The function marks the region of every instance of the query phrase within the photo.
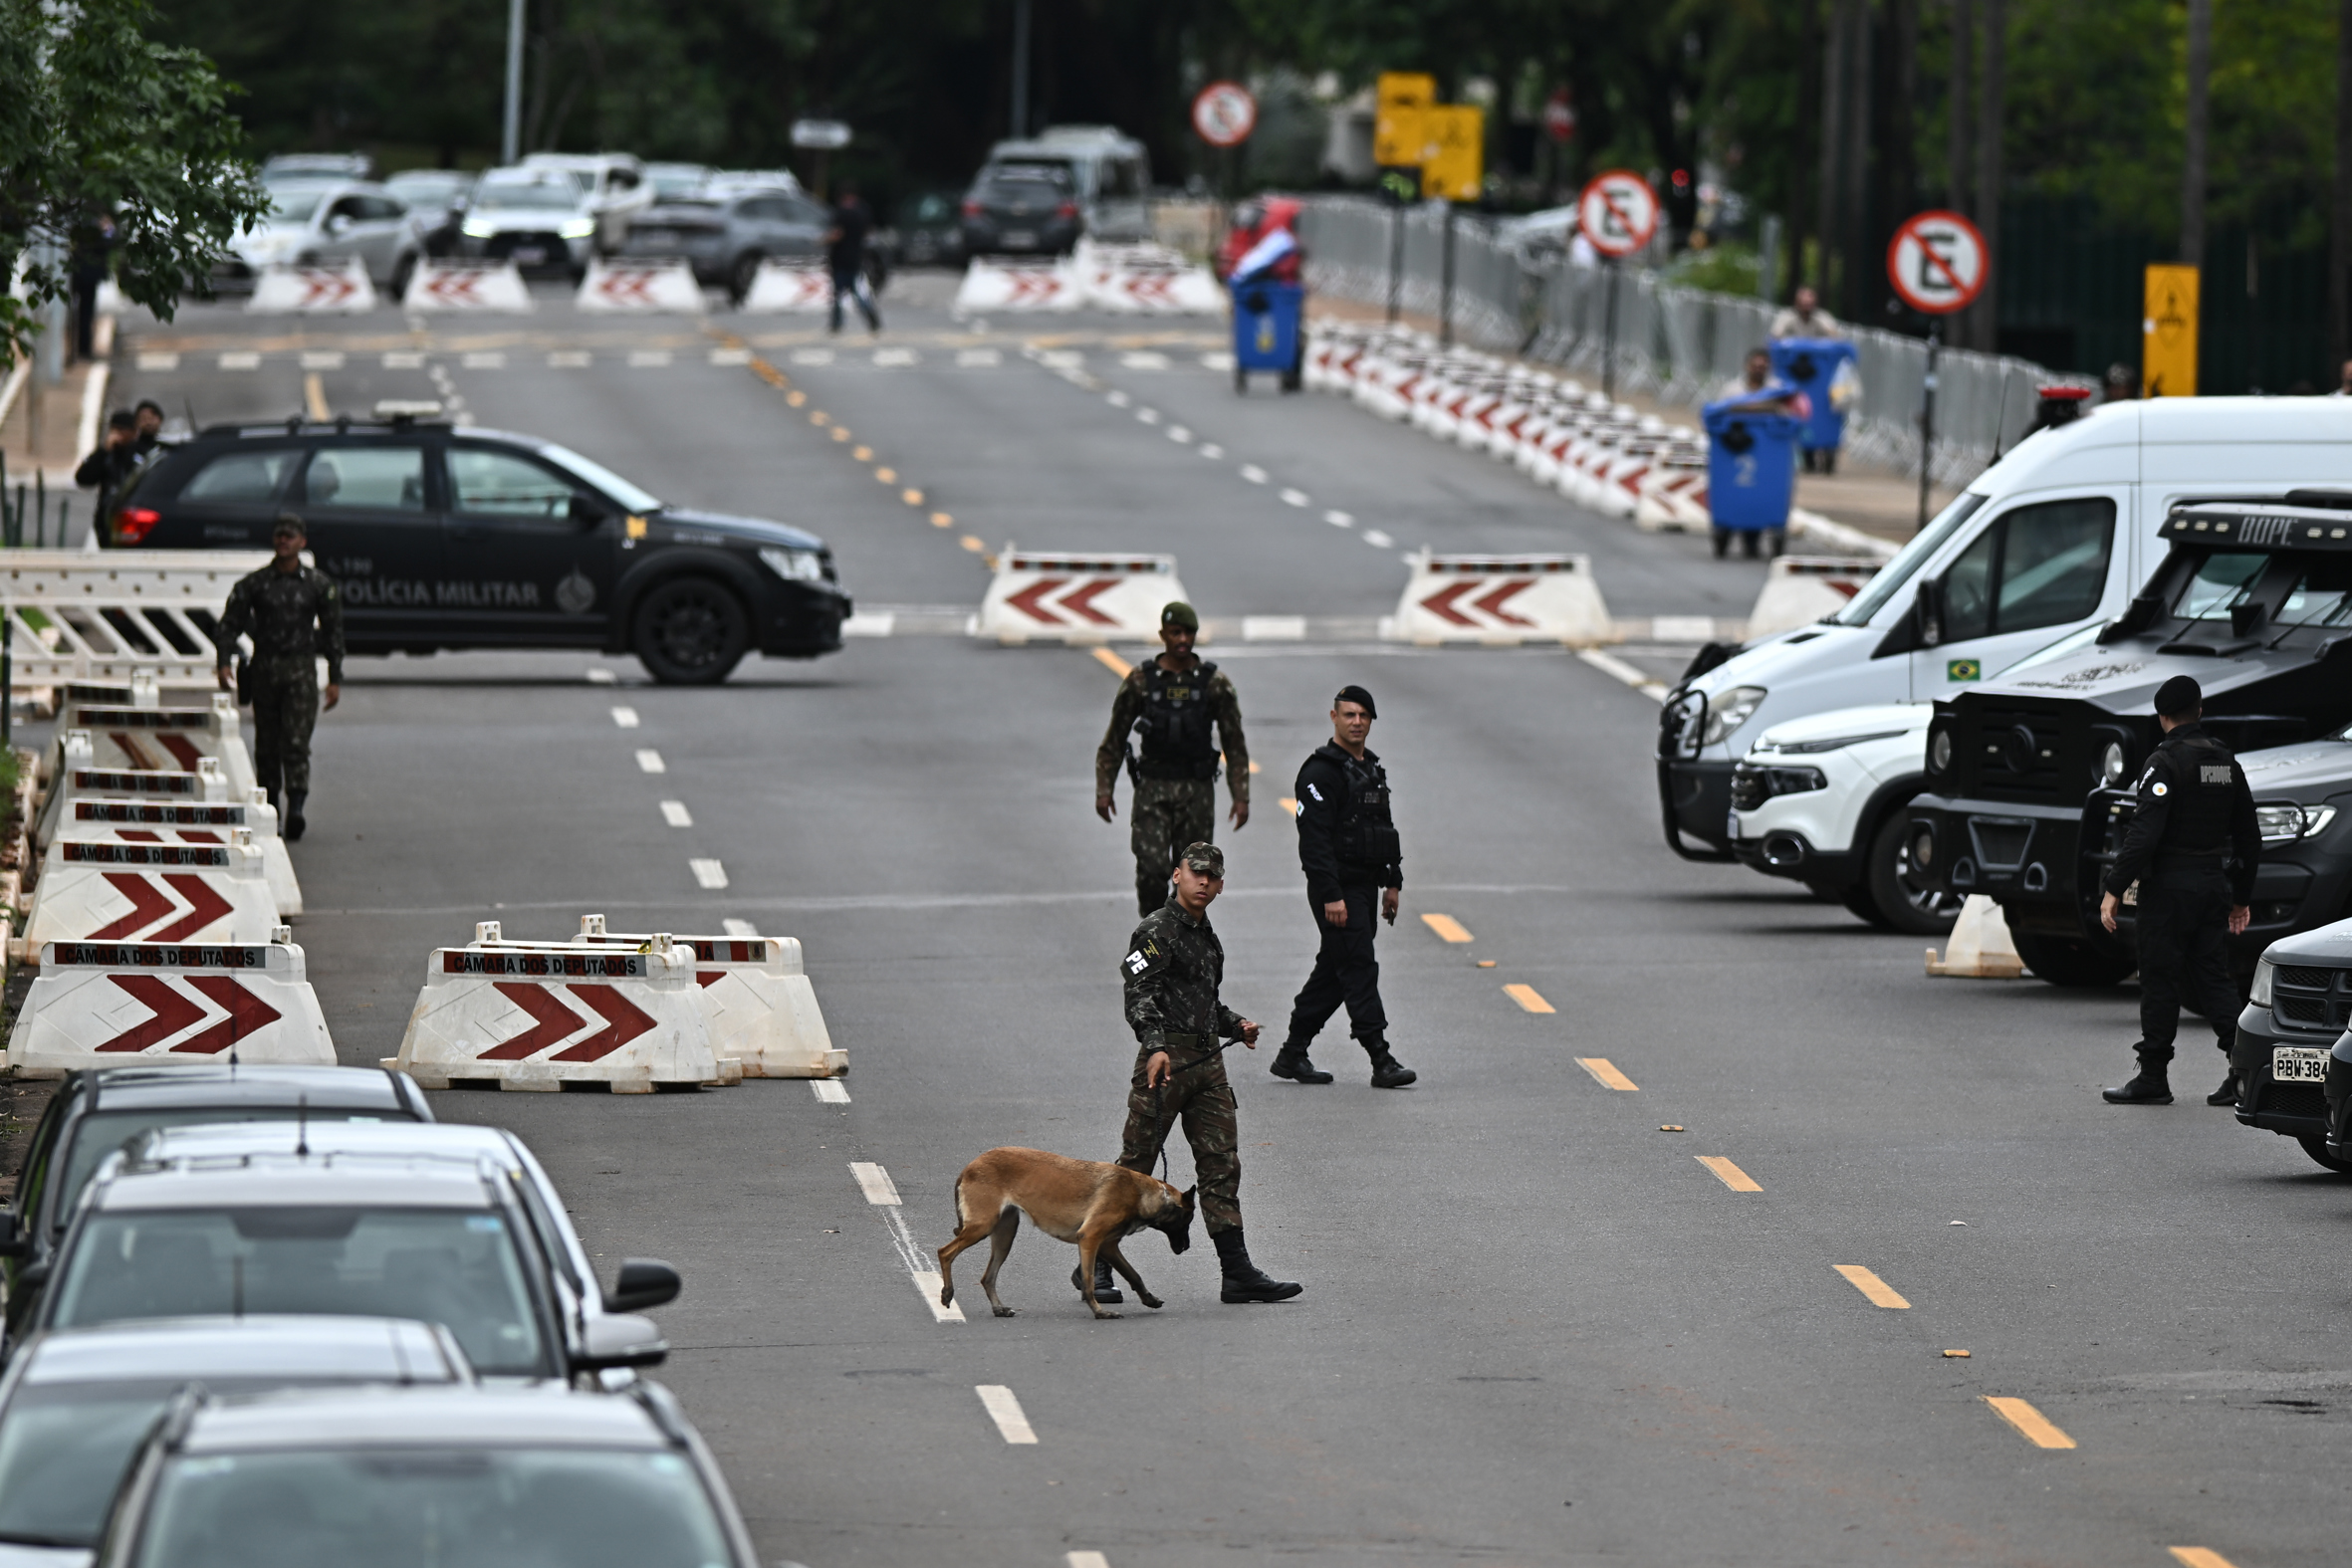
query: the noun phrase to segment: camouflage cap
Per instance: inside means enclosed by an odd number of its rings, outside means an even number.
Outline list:
[[[1201,875],[1222,879],[1225,874],[1225,861],[1221,848],[1211,842],[1196,841],[1186,846],[1179,858],[1179,863]]]
[[[279,513],[274,523],[272,531],[273,537],[289,535],[307,538],[307,529],[302,519],[293,512]]]
[[[1163,627],[1179,626],[1197,633],[1200,628],[1199,616],[1193,607],[1185,601],[1171,601],[1164,606],[1160,616],[1160,623]]]

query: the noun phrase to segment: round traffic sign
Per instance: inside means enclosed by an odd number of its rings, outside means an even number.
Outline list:
[[[1203,87],[1192,105],[1192,120],[1197,133],[1212,146],[1232,147],[1247,139],[1254,128],[1257,107],[1253,97],[1243,86],[1220,80]]]
[[[1886,257],[1891,286],[1905,303],[1923,314],[1946,315],[1965,309],[1976,300],[1987,282],[1991,254],[1982,234],[1969,219],[1947,210],[1931,210],[1914,215],[1897,227]]]
[[[1584,186],[1578,200],[1578,220],[1581,231],[1597,252],[1610,257],[1623,257],[1641,250],[1655,233],[1660,215],[1659,201],[1647,181],[1634,172],[1620,169],[1601,173]]]

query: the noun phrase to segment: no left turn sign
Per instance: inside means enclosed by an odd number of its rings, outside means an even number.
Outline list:
[[[1887,265],[1891,286],[1905,303],[1925,315],[1947,315],[1973,304],[1985,286],[1990,264],[1989,249],[1980,231],[1966,218],[1950,211],[1932,210],[1914,215],[1898,227],[1889,246]]]
[[[1253,96],[1237,83],[1221,81],[1209,84],[1197,95],[1192,108],[1193,124],[1202,138],[1214,147],[1232,147],[1247,139],[1254,128],[1257,110]]]
[[[1658,199],[1647,181],[1634,172],[1619,169],[1599,174],[1583,188],[1578,201],[1578,220],[1581,231],[1597,252],[1610,257],[1623,257],[1639,251],[1654,235],[1660,216]]]

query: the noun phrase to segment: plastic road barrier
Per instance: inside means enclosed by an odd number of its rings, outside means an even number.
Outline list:
[[[241,792],[259,783],[243,737],[239,713],[230,694],[216,693],[210,706],[138,707],[68,700],[58,720],[61,758],[72,736],[88,735],[92,752],[80,765],[147,771],[195,772],[201,759],[217,760],[233,790]]]
[[[1805,392],[1810,406],[1809,417],[1800,423],[1797,439],[1800,451],[1836,451],[1842,443],[1847,408],[1860,388],[1853,369],[1858,353],[1855,344],[1834,338],[1789,338],[1771,340],[1767,349],[1774,375]]]
[[[212,685],[216,654],[208,632],[191,617],[196,613],[217,618],[235,581],[269,561],[268,552],[194,551],[82,552],[10,550],[0,567],[0,610],[13,624],[10,637],[13,679],[22,686],[96,681],[126,682],[139,674],[182,684]]]
[[[1711,526],[1707,495],[1708,463],[1702,451],[1677,447],[1663,454],[1643,482],[1634,514],[1635,526],[1643,531],[1707,533]]]
[[[1188,597],[1177,575],[1174,556],[1021,551],[1009,543],[999,558],[976,624],[976,635],[1012,645],[1038,639],[1086,644],[1114,638],[1156,637],[1160,612],[1167,602]]]
[[[1421,553],[1413,559],[1411,573],[1389,629],[1395,639],[1424,643],[1464,641],[1486,643],[1553,642],[1591,646],[1613,640],[1611,621],[1586,555],[1474,556]]]
[[[958,315],[986,312],[1072,311],[1080,307],[1083,293],[1076,270],[1066,262],[1016,264],[976,257],[968,266],[952,309]]]
[[[576,299],[578,309],[587,312],[701,314],[706,307],[702,291],[688,263],[681,260],[638,263],[610,262],[592,260]]]
[[[771,258],[763,261],[755,274],[753,285],[739,308],[747,313],[820,313],[829,311],[831,288],[829,274],[822,265],[786,262]]]
[[[536,307],[514,262],[423,261],[416,266],[401,303],[404,310],[418,312],[529,313]]]
[[[355,256],[340,267],[274,265],[266,268],[257,280],[246,310],[255,314],[312,314],[360,313],[375,309],[379,301],[362,263]]]
[[[1926,974],[1931,977],[2016,979],[2024,974],[2024,965],[2014,947],[2000,905],[1985,895],[1967,895],[1941,961],[1933,947],[1925,951]]]
[[[453,1081],[495,1081],[502,1089],[556,1091],[567,1083],[603,1084],[613,1093],[651,1093],[657,1085],[692,1086],[724,1082],[699,997],[693,952],[660,935],[642,951],[599,951],[565,945],[435,949],[428,958],[424,982],[397,1054],[381,1064],[408,1072],[427,1089],[448,1088]]]
[[[1747,635],[1751,639],[1816,622],[1841,609],[1884,563],[1871,558],[1782,557],[1768,562],[1765,579],[1749,619]]]
[[[1099,309],[1126,314],[1222,314],[1226,307],[1225,292],[1209,269],[1189,261],[1180,252],[1159,244],[1103,245],[1081,238],[1073,253],[1071,265],[1077,276],[1083,302]]]
[[[804,971],[801,943],[792,938],[676,936],[670,939],[695,953],[697,988],[709,1025],[713,1050],[722,1059],[737,1058],[746,1077],[805,1078],[833,1077],[847,1072],[846,1051],[833,1048],[813,989]],[[580,943],[590,946],[635,948],[653,940],[650,936],[608,933],[602,915],[583,916]]]
[[[44,808],[37,836],[47,839],[69,793],[94,793],[69,781],[82,774],[136,776],[140,783],[124,786],[138,794],[185,793],[211,801],[250,799],[256,790],[251,761],[240,746],[230,758],[197,754],[190,769],[178,767],[178,758],[167,758],[162,767],[136,768],[128,766],[129,759],[140,754],[114,746],[111,731],[104,748],[91,730],[67,729],[58,743],[53,778],[66,782],[54,786]],[[199,792],[160,788],[148,783],[158,775],[187,774],[199,781]],[[221,793],[209,792],[213,781],[217,781]]]
[[[282,922],[264,875],[261,853],[242,830],[234,840],[215,844],[135,843],[62,836],[48,845],[25,924],[25,942],[28,952],[50,942],[266,943]]]
[[[262,856],[264,878],[281,917],[303,913],[301,892],[280,828],[277,811],[257,787],[248,803],[206,804],[169,801],[76,797],[64,809],[59,831],[69,837],[108,842],[211,844],[233,842],[238,829],[246,830]]]
[[[7,1065],[21,1077],[57,1077],[70,1070],[143,1063],[337,1064],[332,1039],[290,931],[280,927],[267,942],[245,945],[54,943],[40,950],[40,965],[8,1043]]]
[[[203,759],[196,774],[111,770],[68,766],[54,776],[36,825],[35,839],[44,844],[56,835],[72,800],[85,797],[114,797],[131,800],[164,798],[189,803],[220,804],[230,803],[229,784],[213,759]]]

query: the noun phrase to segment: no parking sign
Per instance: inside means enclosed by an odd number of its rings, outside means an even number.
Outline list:
[[[1990,252],[1982,234],[1970,220],[1951,211],[1931,210],[1914,215],[1898,227],[1890,243],[1886,264],[1892,286],[1905,303],[1925,315],[1946,315],[1965,309],[1980,296],[1989,275]]]
[[[1585,185],[1578,199],[1579,229],[1597,252],[1612,258],[1631,255],[1646,246],[1657,229],[1660,213],[1658,198],[1646,180],[1632,171],[1619,169],[1601,173]]]

